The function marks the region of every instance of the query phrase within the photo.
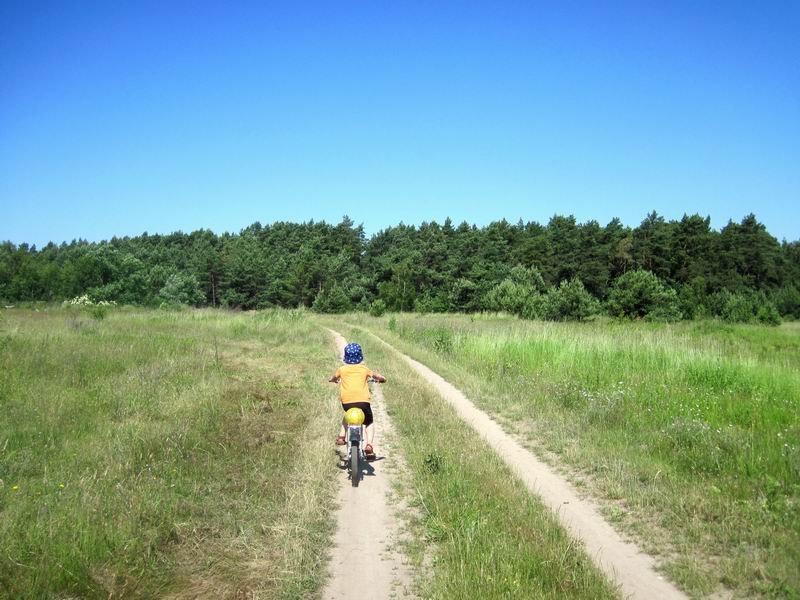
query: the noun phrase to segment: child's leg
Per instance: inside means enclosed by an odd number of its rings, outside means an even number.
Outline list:
[[[374,435],[374,422],[365,427],[365,431],[366,443],[371,445],[373,441]]]
[[[368,403],[365,408],[366,417],[365,422],[365,439],[366,445],[372,446],[373,439],[375,430],[372,411],[371,407]]]
[[[346,424],[344,416],[341,422],[338,436],[336,440],[336,445],[341,446],[345,444],[346,432]]]

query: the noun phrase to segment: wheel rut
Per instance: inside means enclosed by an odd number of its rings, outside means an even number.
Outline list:
[[[657,572],[654,559],[645,553],[634,543],[624,539],[602,516],[596,504],[587,498],[582,498],[571,484],[519,443],[485,412],[479,409],[460,391],[428,367],[401,352],[367,329],[352,324],[352,327],[368,334],[400,356],[411,368],[431,384],[465,422],[471,426],[500,456],[520,480],[549,507],[572,536],[583,543],[587,552],[602,571],[620,586],[623,597],[638,600],[683,600],[688,597]]]
[[[384,407],[384,397],[378,385],[373,390],[372,408],[375,419],[375,446],[378,459],[369,463],[359,486],[353,488],[345,470],[339,475],[337,522],[334,545],[330,553],[329,578],[321,595],[324,600],[394,599],[414,598],[409,590],[412,578],[410,569],[397,549],[397,543],[402,535],[402,527],[390,499],[394,468],[398,467],[401,459],[392,443],[393,431],[390,419]],[[341,357],[347,341],[338,333],[330,329]]]

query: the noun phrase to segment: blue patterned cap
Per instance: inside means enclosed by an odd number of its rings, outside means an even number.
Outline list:
[[[345,346],[344,351],[344,357],[343,362],[347,364],[357,364],[363,362],[363,355],[361,347],[358,343],[350,343]]]

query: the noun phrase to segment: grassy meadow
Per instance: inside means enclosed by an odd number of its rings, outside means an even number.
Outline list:
[[[366,333],[370,331],[432,367],[600,502],[608,518],[658,556],[667,575],[693,596],[800,598],[800,325],[789,323],[777,328],[696,322],[669,325],[604,321],[582,324],[529,322],[501,316],[408,315],[324,317],[284,310],[235,313],[220,310],[52,309],[0,311],[0,598],[307,598],[319,594],[332,527],[330,511],[337,479],[331,448],[339,411],[333,388],[324,382],[337,360],[325,324],[365,346],[366,363],[390,378],[382,389],[408,469],[399,476],[398,492],[410,506],[406,550],[421,575],[416,585],[422,598],[616,598],[616,591],[546,509],[430,388],[395,354]]]
[[[395,315],[378,319],[358,317],[358,323],[441,373],[542,456],[563,467],[578,485],[601,500],[607,517],[660,557],[667,575],[695,598],[714,593],[781,598],[800,598],[800,414],[800,327],[792,322],[779,328],[699,322],[664,324],[602,322],[581,324],[526,322],[500,316],[447,316]],[[393,409],[401,413],[406,400],[400,398]],[[425,416],[428,404],[415,405]],[[393,359],[378,353],[382,361]]]
[[[302,311],[272,311],[239,314],[207,310],[177,312],[119,309],[103,314],[58,308],[39,311],[5,310],[0,319],[0,598],[306,598],[319,588],[332,522],[329,514],[335,468],[330,458],[330,439],[338,415],[331,388],[323,382],[335,359],[331,338]]]

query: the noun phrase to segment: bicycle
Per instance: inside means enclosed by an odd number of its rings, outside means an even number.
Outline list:
[[[358,408],[351,408],[345,414],[345,420],[347,424],[346,433],[346,439],[347,451],[343,461],[348,469],[350,479],[353,487],[358,487],[361,477],[361,465],[366,462],[366,456],[363,449],[364,435],[364,429],[363,422],[365,417],[363,411]]]
[[[364,421],[366,417],[362,408],[354,407],[347,410],[344,418],[345,426],[345,437],[346,453],[341,452],[337,447],[336,452],[340,460],[340,468],[347,468],[351,482],[353,487],[357,487],[362,476],[362,466],[376,458],[374,454],[366,454],[365,447],[366,443]],[[368,384],[372,389],[372,384],[376,382],[381,383],[386,379],[376,374],[375,378],[368,378]],[[335,382],[333,377],[330,382]]]

